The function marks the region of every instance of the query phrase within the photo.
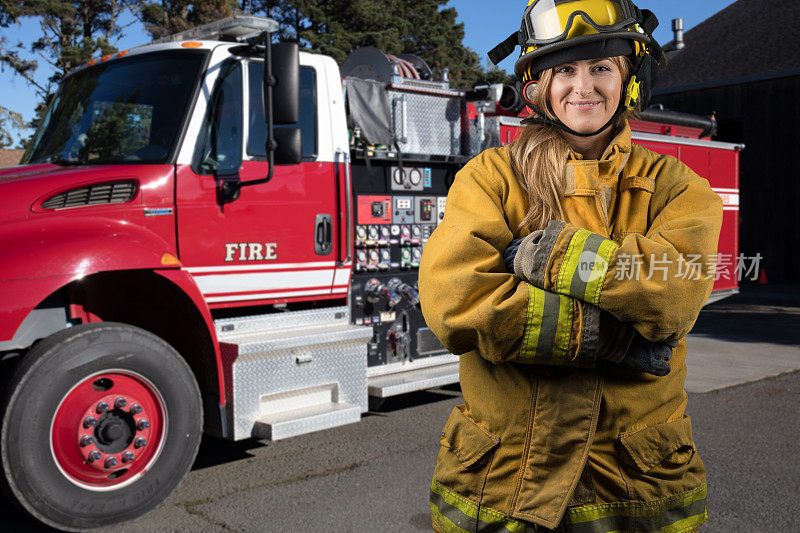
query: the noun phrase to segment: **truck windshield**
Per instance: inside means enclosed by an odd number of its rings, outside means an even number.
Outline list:
[[[177,140],[206,52],[186,50],[155,53],[101,64],[78,72],[66,79],[52,101],[23,159],[23,163],[52,163],[66,165],[120,163],[166,163]]]

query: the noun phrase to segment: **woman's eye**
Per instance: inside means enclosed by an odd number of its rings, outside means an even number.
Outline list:
[[[612,70],[607,66],[603,65],[597,65],[595,68],[595,70],[604,71],[608,71]]]

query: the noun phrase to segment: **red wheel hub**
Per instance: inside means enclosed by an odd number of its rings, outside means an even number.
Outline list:
[[[146,472],[160,453],[166,434],[167,420],[163,398],[157,389],[144,377],[128,371],[111,371],[92,376],[79,383],[61,400],[53,419],[51,433],[51,447],[54,458],[59,468],[66,477],[80,486],[95,490],[109,490],[128,484]]]

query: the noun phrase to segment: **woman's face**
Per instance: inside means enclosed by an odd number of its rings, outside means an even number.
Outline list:
[[[553,78],[548,97],[551,107],[556,116],[570,128],[580,133],[591,133],[603,127],[616,113],[621,99],[622,79],[619,67],[609,58],[582,60],[563,64],[553,68]]]

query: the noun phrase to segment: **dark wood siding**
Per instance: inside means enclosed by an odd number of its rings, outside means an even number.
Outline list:
[[[652,101],[673,110],[706,115],[716,112],[720,130],[714,140],[747,144],[741,156],[740,181],[740,249],[747,257],[759,253],[764,257],[762,264],[770,281],[786,283],[800,283],[800,75],[783,78],[676,93],[656,95]]]

